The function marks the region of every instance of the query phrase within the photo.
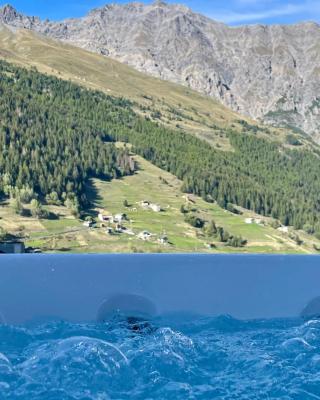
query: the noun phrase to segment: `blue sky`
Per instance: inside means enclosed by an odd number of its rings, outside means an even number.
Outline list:
[[[248,23],[293,23],[306,20],[320,22],[320,0],[213,0],[168,0],[169,3],[182,3],[187,5],[196,11],[203,13],[212,18],[232,25],[236,25]],[[57,20],[69,17],[76,17],[84,15],[92,8],[101,6],[107,3],[108,0],[12,0],[0,1],[0,6],[8,2],[21,11],[27,14]],[[112,0],[111,2],[125,3],[128,1],[120,0]],[[151,3],[152,1],[145,0],[144,3]]]

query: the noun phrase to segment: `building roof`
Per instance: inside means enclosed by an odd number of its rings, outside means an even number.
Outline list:
[[[4,240],[0,241],[0,247],[3,244],[24,244],[23,240],[22,240],[16,239],[18,240]]]

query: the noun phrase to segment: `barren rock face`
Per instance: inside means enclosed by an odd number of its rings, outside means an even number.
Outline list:
[[[33,17],[24,16],[23,14],[18,13],[16,9],[11,6],[11,5],[8,4],[0,8],[0,22],[17,27],[31,29],[35,29],[42,24],[39,18]]]
[[[307,23],[284,26],[277,25],[273,26],[256,25],[236,27],[229,27],[198,14],[181,5],[169,5],[157,0],[152,6],[135,3],[124,5],[109,5],[92,11],[85,17],[78,19],[71,19],[60,22],[41,21],[33,17],[25,17],[9,6],[0,9],[0,21],[13,26],[28,28],[49,36],[116,59],[132,66],[139,70],[164,79],[187,85],[201,92],[220,99],[222,103],[243,114],[275,124],[293,126],[306,132],[316,139],[320,139],[320,26],[315,23]]]

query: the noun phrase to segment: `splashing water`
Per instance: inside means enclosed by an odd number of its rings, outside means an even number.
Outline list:
[[[320,321],[314,320],[306,322],[287,320],[265,321],[237,321],[227,316],[213,319],[185,320],[159,320],[152,323],[153,329],[147,324],[142,324],[143,330],[133,329],[125,323],[92,324],[80,325],[57,322],[25,327],[0,326],[0,400],[51,400],[164,399],[168,400],[205,399],[244,399],[249,400],[264,399],[303,400],[320,399]]]

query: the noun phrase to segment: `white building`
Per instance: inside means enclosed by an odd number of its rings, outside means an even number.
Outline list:
[[[169,244],[168,243],[169,241],[167,236],[166,235],[162,235],[158,240],[159,243],[163,245]]]
[[[93,222],[91,221],[86,221],[83,223],[83,227],[84,226],[88,228],[92,227],[93,226]]]
[[[149,208],[155,212],[159,212],[161,211],[161,207],[159,205],[155,204],[151,204],[150,203]]]
[[[146,208],[148,208],[150,206],[150,202],[146,200],[144,200],[139,203],[141,207]]]
[[[279,231],[283,233],[288,233],[289,232],[289,228],[286,226],[282,226],[278,228],[278,232]]]
[[[119,214],[121,213],[117,214],[116,214],[113,219],[113,222],[121,223],[122,221],[126,219],[126,215],[124,214]]]
[[[145,241],[150,239],[152,235],[147,231],[142,231],[144,232],[140,232],[138,235],[138,238]]]

